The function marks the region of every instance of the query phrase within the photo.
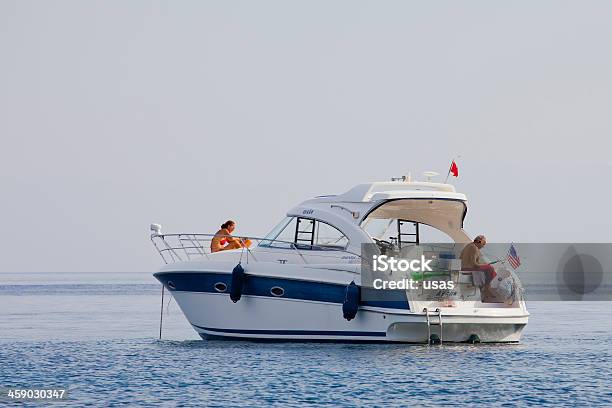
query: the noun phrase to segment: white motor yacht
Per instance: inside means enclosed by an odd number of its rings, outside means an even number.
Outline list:
[[[517,277],[502,263],[495,265],[499,280],[505,279],[509,292],[501,299],[486,299],[483,290],[475,284],[472,272],[462,271],[456,254],[471,239],[462,228],[467,211],[467,198],[450,184],[401,180],[361,184],[340,195],[320,196],[303,202],[289,211],[284,219],[263,238],[248,237],[253,243],[248,247],[211,253],[210,244],[213,235],[192,233],[162,234],[160,225],[153,224],[151,238],[166,264],[154,275],[173,296],[189,322],[202,338],[241,338],[245,339],[432,343],[451,342],[518,342],[529,317]],[[425,255],[437,260],[435,273],[393,273],[401,277],[412,276],[421,286],[417,289],[377,290],[368,267],[372,260],[372,254]],[[435,277],[453,283],[445,290],[424,290],[425,283]]]

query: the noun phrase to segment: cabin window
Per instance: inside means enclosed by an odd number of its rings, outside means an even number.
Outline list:
[[[348,242],[348,238],[340,231],[334,227],[330,225],[323,222],[317,221],[315,227],[315,232],[314,245],[319,246],[339,248],[346,248]]]
[[[344,249],[348,244],[348,238],[338,229],[324,222],[310,218],[296,217],[289,217],[284,220],[271,231],[260,244],[259,246],[281,248],[291,248],[295,247],[302,250],[309,250]]]

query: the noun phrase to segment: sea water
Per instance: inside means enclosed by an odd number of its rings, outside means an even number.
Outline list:
[[[442,345],[298,343],[263,343],[244,341],[201,340],[188,324],[174,301],[166,296],[162,340],[158,340],[160,313],[160,286],[149,273],[112,273],[14,274],[2,273],[0,277],[0,389],[67,389],[66,399],[56,403],[45,401],[44,405],[67,406],[163,405],[170,406],[301,406],[308,404],[335,406],[429,406],[452,405],[503,406],[528,405],[569,406],[612,405],[612,322],[609,302],[533,302],[528,305],[531,316],[520,345]],[[9,401],[2,395],[0,406]],[[39,402],[26,402],[32,406],[43,405]]]

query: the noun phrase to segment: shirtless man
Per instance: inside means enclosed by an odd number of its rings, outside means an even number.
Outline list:
[[[236,225],[235,221],[229,220],[221,225],[221,229],[217,231],[215,235],[211,241],[211,246],[210,248],[212,253],[221,251],[225,250],[238,249],[249,245],[247,244],[251,242],[244,242],[240,239],[231,236],[231,234],[235,229]]]
[[[482,263],[482,257],[480,251],[486,244],[486,237],[483,235],[479,235],[475,237],[473,242],[466,245],[463,249],[460,256],[461,260],[461,269],[467,271],[473,271],[477,270],[485,273],[485,283],[487,286],[496,275],[496,273],[492,265],[486,263]]]

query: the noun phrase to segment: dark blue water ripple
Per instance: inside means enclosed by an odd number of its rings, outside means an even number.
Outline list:
[[[581,353],[565,352],[545,353],[530,350],[528,346],[454,346],[432,347],[423,346],[293,343],[278,344],[212,341],[160,341],[144,339],[136,341],[48,342],[5,344],[0,354],[3,362],[3,383],[7,386],[70,387],[70,405],[81,406],[89,403],[98,406],[126,403],[143,404],[170,402],[193,406],[243,406],[264,405],[299,406],[310,403],[332,406],[374,405],[407,406],[471,405],[498,406],[530,405],[571,406],[601,405],[612,403],[609,391],[611,368],[602,361],[610,361],[610,354],[586,350]]]

